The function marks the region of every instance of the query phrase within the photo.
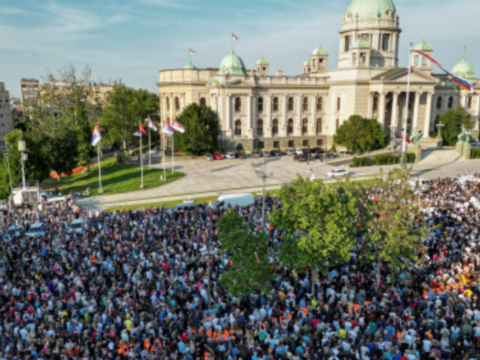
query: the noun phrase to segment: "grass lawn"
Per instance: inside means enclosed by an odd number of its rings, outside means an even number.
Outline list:
[[[139,165],[131,164],[117,164],[115,158],[102,161],[102,180],[103,194],[107,195],[123,193],[140,190],[141,178],[141,171]],[[48,179],[43,182],[41,186],[43,191],[50,191],[54,192],[56,186],[58,186],[63,195],[67,195],[71,192],[84,192],[90,186],[91,196],[98,195],[98,165],[93,165],[90,172],[73,175],[63,178],[61,183],[56,179]],[[168,181],[160,181],[160,176],[164,174],[162,169],[150,169],[144,165],[144,189],[156,188],[165,184],[182,178],[184,174],[180,172],[175,172],[173,176],[170,169],[166,173]]]
[[[167,208],[170,208],[174,206],[183,202],[185,200],[176,200],[172,201],[160,202],[141,204],[122,206],[118,206],[106,209],[105,212],[113,212],[117,210],[132,210],[145,208],[147,209],[151,207],[156,208],[154,207],[159,207],[163,206]],[[213,196],[211,197],[196,198],[192,200],[194,200],[199,204],[203,203],[203,202],[207,203],[210,201],[215,202],[219,196]]]

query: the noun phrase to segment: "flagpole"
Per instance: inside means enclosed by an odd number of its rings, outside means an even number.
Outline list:
[[[141,131],[139,131],[140,135],[140,154],[141,172],[141,183],[140,188],[143,188],[144,186],[143,166],[143,162],[142,145],[142,139],[143,135]]]
[[[101,170],[100,153],[100,142],[98,142],[97,147],[98,166],[99,176],[99,188],[98,192],[99,194],[103,194],[102,182],[101,177]]]
[[[406,146],[407,126],[407,122],[409,114],[409,109],[410,91],[411,71],[412,45],[414,44],[410,43],[409,60],[408,77],[407,84],[406,105],[405,115],[404,122],[404,128],[403,141],[402,148],[401,163],[401,167],[405,169],[406,167],[407,162],[406,155]]]
[[[165,181],[167,181],[166,173],[165,160],[165,131],[162,123],[162,138],[163,158],[163,176]]]
[[[172,134],[172,176],[174,173],[174,134]]]
[[[148,130],[149,144],[149,169],[151,169],[151,134],[150,123],[148,124],[149,132]]]

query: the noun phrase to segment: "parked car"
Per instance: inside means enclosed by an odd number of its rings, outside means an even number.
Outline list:
[[[332,159],[336,158],[336,155],[331,153],[327,153],[326,155],[325,153],[324,159]]]
[[[295,151],[290,149],[285,151],[284,152],[285,155],[290,156],[295,155]]]
[[[213,161],[214,159],[213,155],[210,153],[206,153],[204,156],[207,161]]]
[[[338,156],[341,157],[348,156],[352,154],[346,151],[342,151],[338,153]]]
[[[251,154],[252,157],[255,158],[259,158],[263,157],[263,153],[261,153],[257,151],[252,151]]]
[[[227,152],[229,153],[226,153],[225,158],[228,159],[234,159],[236,158],[235,153],[231,152]]]
[[[233,194],[220,196],[217,200],[211,207],[215,208],[223,207],[228,208],[228,206],[234,207],[237,206],[243,207],[253,205],[255,200],[253,194],[248,193],[244,194]]]
[[[478,141],[474,141],[470,143],[471,147],[476,149],[479,148],[480,148],[480,142]]]
[[[213,158],[216,160],[223,160],[223,156],[218,152],[214,152],[213,154]]]
[[[30,226],[29,230],[27,231],[25,235],[30,238],[40,237],[45,235],[44,231],[42,229],[44,228],[44,224],[42,223],[34,223],[34,224]]]
[[[23,236],[21,235],[25,232],[24,231],[23,227],[19,226],[12,225],[12,226],[8,228],[5,234],[5,240],[10,241],[12,240],[14,236]]]
[[[324,150],[318,147],[313,148],[311,149],[311,153],[318,154],[320,154],[324,153]]]
[[[303,149],[298,149],[294,150],[296,155],[303,155],[304,153]]]
[[[294,161],[305,162],[307,161],[307,155],[303,154],[299,155],[295,155],[293,159]]]
[[[344,169],[335,169],[327,173],[327,177],[332,178],[343,177],[348,175],[348,171]]]
[[[193,210],[197,207],[197,203],[195,201],[187,200],[180,204],[177,204],[167,211],[170,215],[171,214],[178,211],[178,212],[183,213]]]
[[[279,150],[273,150],[269,153],[273,156],[282,156],[282,152]]]
[[[82,234],[83,234],[84,230],[84,220],[82,219],[76,219],[72,221],[69,227],[69,232],[73,233]]]
[[[272,156],[270,152],[267,151],[263,153],[263,156],[267,157],[271,157]]]

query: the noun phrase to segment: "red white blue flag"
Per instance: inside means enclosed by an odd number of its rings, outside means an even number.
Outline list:
[[[156,131],[157,131],[157,129],[155,125],[150,116],[149,116],[147,120],[148,127],[153,130]]]
[[[184,133],[185,131],[185,127],[176,120],[174,118],[172,121],[172,125],[175,130],[181,133]]]
[[[163,124],[163,130],[167,135],[171,135],[172,136],[175,132],[175,127],[174,129],[171,125],[164,121]]]
[[[147,134],[147,132],[146,131],[141,123],[139,123],[139,131],[135,133],[134,132],[134,136],[139,136],[139,137],[143,135],[141,134]]]
[[[476,95],[472,84],[468,81],[467,80],[454,75],[444,68],[443,66],[430,56],[421,51],[417,50],[412,50],[412,51],[421,55],[425,57],[431,61],[435,64],[459,85],[465,89]]]
[[[96,125],[95,126],[93,132],[91,144],[93,146],[97,145],[102,139],[102,137],[99,128],[98,124]]]
[[[238,41],[238,37],[233,33],[232,34],[232,40]]]

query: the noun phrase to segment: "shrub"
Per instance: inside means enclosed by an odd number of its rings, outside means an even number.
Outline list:
[[[355,157],[352,159],[352,163],[351,167],[358,167],[359,165],[359,158]]]

